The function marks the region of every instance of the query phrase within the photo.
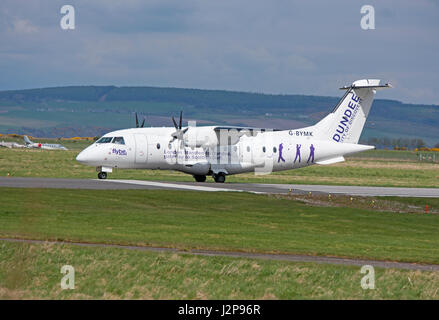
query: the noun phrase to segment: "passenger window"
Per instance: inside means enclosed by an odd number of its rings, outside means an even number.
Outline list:
[[[277,148],[275,147],[273,147],[273,152],[276,153],[277,152]]]
[[[110,143],[113,138],[111,137],[103,137],[99,139],[96,143]]]
[[[262,149],[264,153],[266,152],[266,148],[265,145]]]
[[[115,137],[113,141],[114,145],[115,144],[125,145],[124,138],[122,137]]]

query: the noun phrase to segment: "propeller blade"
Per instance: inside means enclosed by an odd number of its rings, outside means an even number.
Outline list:
[[[179,127],[180,131],[182,127],[182,111],[180,111]]]
[[[179,130],[179,129],[175,120],[173,116],[172,119],[172,120],[174,124],[174,127],[177,129],[175,130]]]
[[[136,126],[136,128],[139,128],[138,117],[137,116],[137,112],[135,112]]]
[[[145,119],[144,117],[141,125],[141,128],[143,128],[145,123]]]

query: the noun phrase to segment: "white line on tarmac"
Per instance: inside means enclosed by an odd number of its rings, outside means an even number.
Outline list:
[[[110,179],[112,180],[100,180],[103,181],[114,182],[130,184],[150,186],[166,188],[185,189],[189,190],[204,191],[213,192],[218,191],[239,192],[243,192],[243,190],[230,189],[224,188],[220,188],[200,186],[196,186],[180,184],[176,184],[160,182],[147,181],[131,180],[116,180]],[[94,179],[97,180],[99,179]]]
[[[439,198],[439,188],[417,188],[395,187],[381,187],[359,186],[341,186],[333,185],[335,186],[321,185],[305,185],[283,184],[256,184],[257,186],[282,190],[292,189],[293,191],[298,190],[306,192],[319,192],[331,194],[344,194],[356,196],[387,196],[410,197]]]

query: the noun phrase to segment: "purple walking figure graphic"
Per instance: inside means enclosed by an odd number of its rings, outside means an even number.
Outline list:
[[[282,160],[284,163],[285,161],[285,160],[282,155],[283,148],[283,144],[281,144],[283,143],[279,144],[279,152],[278,163]]]
[[[311,161],[313,164],[314,160],[314,153],[315,149],[313,145],[314,144],[311,144],[310,149],[310,153],[309,157],[307,161],[308,164],[312,156],[312,161]]]
[[[301,156],[300,152],[301,144],[296,144],[296,156],[294,160],[294,162],[295,164],[298,157],[299,160],[299,164],[301,161]]]

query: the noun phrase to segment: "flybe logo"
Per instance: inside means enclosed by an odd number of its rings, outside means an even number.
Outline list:
[[[113,154],[126,156],[127,155],[127,151],[126,150],[113,148],[112,151]]]
[[[341,120],[340,120],[336,129],[336,133],[333,135],[333,139],[337,142],[343,142],[346,136],[349,131],[358,111],[359,105],[358,103],[360,100],[359,96],[356,96],[352,91],[352,95],[351,99],[348,103],[348,105],[343,114]]]

